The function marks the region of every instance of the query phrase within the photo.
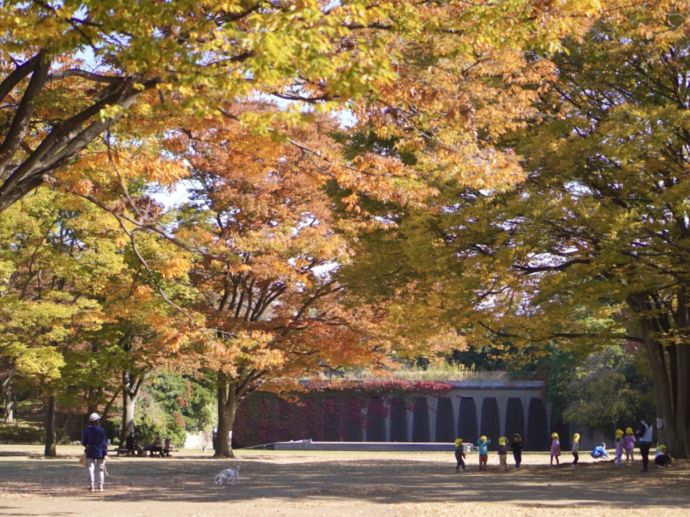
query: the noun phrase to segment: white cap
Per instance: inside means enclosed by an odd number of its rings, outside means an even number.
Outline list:
[[[98,413],[94,412],[89,416],[89,420],[90,422],[99,421],[100,419],[100,415],[99,417]]]

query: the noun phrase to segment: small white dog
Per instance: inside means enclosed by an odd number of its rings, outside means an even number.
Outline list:
[[[227,484],[235,485],[239,479],[239,474],[240,466],[238,465],[234,468],[227,468],[219,472],[215,477],[215,484],[219,486]]]

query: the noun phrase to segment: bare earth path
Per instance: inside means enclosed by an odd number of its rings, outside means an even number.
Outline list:
[[[639,463],[629,467],[616,468],[611,464],[586,463],[574,470],[570,466],[548,467],[548,457],[542,454],[527,454],[525,467],[517,472],[513,467],[506,473],[499,471],[495,453],[490,456],[491,470],[486,473],[476,472],[476,455],[469,456],[470,472],[455,474],[452,453],[391,453],[239,451],[238,460],[213,460],[206,454],[183,451],[174,458],[112,458],[108,465],[107,491],[100,493],[87,492],[87,471],[77,463],[79,447],[60,447],[61,458],[49,460],[38,458],[38,446],[0,446],[0,516],[69,516],[93,514],[106,517],[220,515],[246,516],[357,515],[368,517],[446,515],[490,516],[557,515],[690,515],[690,462],[680,462],[671,469],[651,468],[648,474],[639,473]],[[241,465],[240,482],[237,486],[215,487],[213,478],[223,467]]]

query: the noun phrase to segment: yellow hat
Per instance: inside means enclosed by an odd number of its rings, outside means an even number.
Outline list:
[[[667,449],[666,445],[662,444],[659,444],[657,447],[657,449],[665,452]]]
[[[580,434],[576,432],[576,433],[573,434],[573,441],[578,442],[580,439]]]
[[[554,439],[558,439],[559,437],[558,433],[556,432],[552,432],[551,434],[551,438]]]
[[[458,446],[462,444],[463,442],[462,438],[456,438],[455,443],[456,446]]]
[[[507,444],[507,438],[503,436],[500,436],[498,440],[498,444],[502,446]]]
[[[629,435],[633,435],[634,433],[632,427],[627,427],[625,431],[626,434]]]
[[[485,435],[481,435],[480,437],[480,441],[487,441],[487,436]]]
[[[622,438],[624,434],[623,430],[621,429],[617,429],[615,432],[615,438]]]

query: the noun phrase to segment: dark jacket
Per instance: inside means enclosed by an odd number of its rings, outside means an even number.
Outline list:
[[[510,447],[512,450],[513,454],[515,454],[519,455],[522,453],[523,447],[522,441],[517,441],[513,440],[510,445]]]
[[[83,431],[81,444],[85,446],[86,458],[101,459],[107,455],[108,441],[104,429],[99,426],[89,426]]]

